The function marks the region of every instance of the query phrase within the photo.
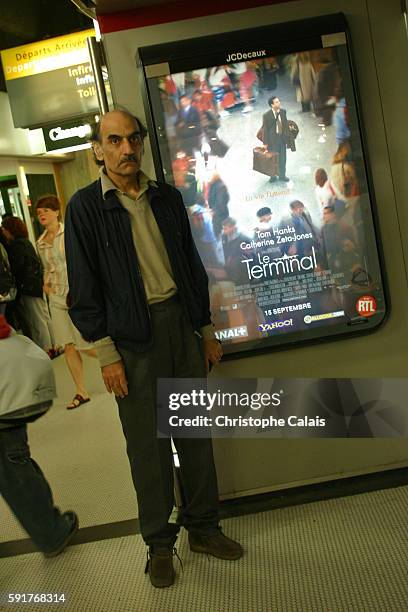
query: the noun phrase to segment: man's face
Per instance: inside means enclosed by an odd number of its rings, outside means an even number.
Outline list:
[[[292,209],[292,211],[293,215],[297,216],[301,216],[304,211],[304,206],[299,206]]]
[[[119,111],[113,111],[103,116],[101,120],[100,134],[99,141],[94,144],[94,148],[95,154],[98,160],[103,161],[108,175],[115,184],[115,178],[132,176],[136,174],[140,168],[143,151],[143,142],[140,133],[140,128],[135,119],[126,113]]]
[[[271,105],[271,108],[275,111],[279,111],[280,109],[281,104],[280,99],[276,97],[273,101]]]
[[[233,235],[236,229],[236,225],[225,224],[227,225],[223,225],[223,234],[227,236],[229,236]]]
[[[270,213],[271,214],[266,214],[259,217],[259,219],[260,223],[265,224],[270,224],[272,220],[272,214]]]
[[[335,214],[330,209],[326,208],[324,208],[323,211],[323,223],[327,224],[330,223],[334,222],[335,218]]]

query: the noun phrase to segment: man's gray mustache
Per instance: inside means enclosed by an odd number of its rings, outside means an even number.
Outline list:
[[[137,161],[137,155],[132,155],[128,156],[121,161],[121,163],[125,163],[131,161]]]

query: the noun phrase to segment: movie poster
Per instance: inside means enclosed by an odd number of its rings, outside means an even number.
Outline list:
[[[346,45],[273,56],[261,50],[247,53],[230,53],[223,64],[176,72],[149,79],[154,123],[158,126],[158,144],[165,178],[182,193],[196,245],[208,274],[212,313],[217,336],[223,343],[225,353],[349,332],[355,327],[376,324],[384,317],[385,307],[367,181]]]

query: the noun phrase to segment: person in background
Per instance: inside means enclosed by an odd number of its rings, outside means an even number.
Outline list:
[[[316,183],[315,191],[316,199],[319,205],[319,210],[323,216],[323,210],[331,201],[336,194],[334,190],[329,181],[327,173],[324,168],[318,168],[315,172],[315,185]]]
[[[222,559],[234,560],[242,556],[241,546],[223,534],[219,525],[217,480],[211,438],[175,438],[186,499],[178,524],[169,522],[174,503],[173,460],[170,439],[157,436],[157,379],[165,377],[193,378],[206,376],[209,364],[219,363],[223,348],[215,338],[209,306],[208,278],[193,241],[186,209],[179,192],[168,184],[152,181],[141,169],[146,129],[139,119],[124,111],[115,110],[105,114],[93,128],[92,140],[95,157],[101,168],[100,179],[74,194],[66,210],[66,251],[72,304],[69,314],[85,338],[95,342],[106,388],[115,394],[127,448],[134,486],[137,494],[141,535],[150,549],[146,571],[154,587],[168,587],[174,583],[173,550],[180,524],[188,528],[189,548],[198,553],[207,553]]]
[[[191,156],[201,149],[201,141],[202,129],[200,115],[197,109],[192,104],[190,98],[184,94],[180,96],[179,108],[175,121],[176,133],[180,149],[182,149]]]
[[[228,204],[230,197],[227,187],[218,172],[215,171],[212,176],[208,186],[208,204],[213,216],[212,220],[214,233],[217,240],[220,238],[222,230],[222,223],[229,215],[229,211]]]
[[[195,205],[188,207],[188,213],[190,221],[192,234],[201,259],[204,266],[215,266],[220,265],[219,251],[217,247],[217,239],[214,232],[212,210],[206,205],[203,195],[199,194]]]
[[[78,529],[78,518],[75,512],[69,511],[62,513],[54,504],[51,489],[38,464],[31,458],[27,435],[27,424],[42,416],[52,404],[55,393],[55,382],[51,362],[46,354],[26,337],[13,332],[4,317],[0,316],[0,493],[16,517],[45,557],[54,557],[62,552],[71,542]]]
[[[4,234],[1,230],[1,226],[0,229],[0,246],[1,246],[7,251],[8,246],[8,242]],[[11,216],[9,215],[4,215],[1,217],[0,215],[0,221],[2,221],[8,217],[6,216]]]
[[[294,57],[291,69],[291,78],[292,82],[296,87],[296,93],[297,101],[301,103],[302,112],[309,112],[315,99],[316,77],[315,71],[311,62],[309,52],[296,53]]]
[[[239,81],[239,87],[240,97],[244,104],[244,108],[242,110],[243,113],[251,112],[252,110],[251,102],[255,100],[255,92],[254,92],[257,81],[257,74],[252,65],[249,61],[246,65],[246,70],[240,74]]]
[[[38,219],[45,230],[37,242],[38,251],[44,268],[44,290],[48,297],[56,345],[63,346],[67,364],[76,388],[76,392],[72,401],[67,405],[67,409],[74,409],[91,400],[85,386],[81,350],[90,356],[96,357],[96,353],[92,345],[84,341],[69,317],[67,301],[69,290],[65,255],[64,236],[64,225],[59,221],[60,211],[60,202],[55,195],[50,194],[40,197],[35,206]]]
[[[258,223],[255,229],[255,233],[262,232],[273,232],[272,211],[270,207],[263,207],[257,210],[256,215],[258,219]],[[256,236],[253,237],[256,239]]]
[[[255,250],[256,254],[262,256],[266,255],[273,259],[281,257],[281,251],[279,246],[276,242],[275,233],[274,234],[273,214],[270,207],[263,207],[258,210],[256,214],[258,222],[254,230],[253,240],[256,242],[262,242],[262,240],[273,242],[276,244],[269,244],[257,246]]]
[[[355,228],[342,219],[338,219],[333,205],[327,205],[323,212],[322,240],[324,268],[331,270],[333,273],[340,272],[344,273],[344,280],[350,283],[354,272],[361,268],[361,260],[357,246],[357,234]]]
[[[335,128],[336,142],[338,146],[349,143],[351,136],[351,132],[349,124],[349,115],[347,103],[340,84],[338,85],[335,98],[335,108],[333,116],[333,123]]]
[[[18,216],[7,216],[2,223],[2,231],[8,242],[8,253],[11,269],[16,281],[17,297],[15,304],[15,314],[24,334],[50,355],[53,348],[53,343],[51,329],[51,322],[43,290],[43,270],[41,262],[33,246],[29,240],[27,226]]]
[[[319,249],[320,239],[319,233],[312,220],[309,212],[302,201],[294,200],[289,204],[290,210],[290,216],[283,219],[280,224],[280,228],[283,229],[289,226],[293,227],[295,236],[305,235],[304,238],[293,241],[283,243],[281,246],[282,255],[296,255],[300,257],[311,256],[313,246],[316,252]]]
[[[226,91],[233,91],[231,79],[228,75],[224,66],[218,66],[210,69],[208,77],[208,81],[211,88],[221,116],[223,116],[228,113],[226,113],[222,104],[223,99]]]
[[[270,57],[260,60],[261,64],[261,71],[262,87],[268,91],[272,91],[276,89],[278,83],[277,79],[277,75],[279,70],[279,65],[276,57]]]
[[[236,221],[233,217],[228,217],[222,221],[222,240],[225,263],[224,269],[222,270],[223,274],[220,278],[223,276],[228,280],[232,281],[238,285],[243,285],[248,283],[248,276],[246,271],[246,267],[241,263],[244,258],[250,258],[252,254],[251,250],[242,250],[241,243],[249,241],[248,237],[240,232]]]
[[[349,142],[343,142],[338,148],[334,156],[330,172],[330,183],[334,190],[337,197],[345,198],[347,201],[351,201],[361,195],[355,164],[352,158],[352,152]]]
[[[328,126],[332,124],[332,119],[335,108],[335,100],[334,96],[340,81],[340,77],[339,68],[337,64],[330,60],[330,62],[323,66],[318,72],[316,76],[316,89],[315,108],[316,116],[321,118],[325,126]]]
[[[11,287],[13,283],[13,279],[11,271],[7,252],[5,246],[0,242],[0,315],[4,315],[6,311],[6,308],[9,302],[3,301],[1,300],[8,294]],[[0,229],[0,235],[2,235],[1,227]],[[6,243],[8,242],[4,239]]]

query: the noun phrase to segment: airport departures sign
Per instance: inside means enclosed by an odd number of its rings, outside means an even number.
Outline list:
[[[14,125],[15,127],[30,128],[41,127],[48,123],[98,113],[98,105],[94,80],[87,45],[87,38],[95,35],[94,29],[90,29],[73,34],[54,38],[1,51],[2,62]]]

